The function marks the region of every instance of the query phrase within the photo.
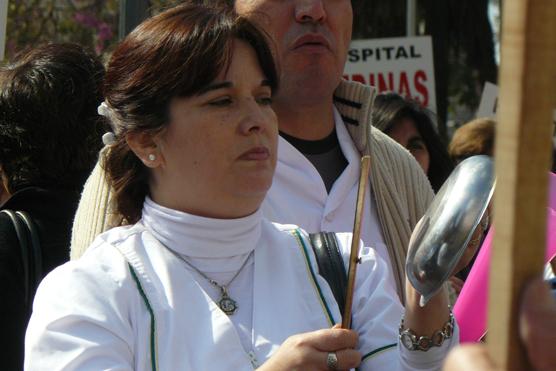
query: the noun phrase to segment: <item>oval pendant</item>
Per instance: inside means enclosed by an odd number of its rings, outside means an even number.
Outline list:
[[[228,315],[233,315],[237,309],[237,303],[227,295],[223,295],[219,301],[218,304],[222,311]]]

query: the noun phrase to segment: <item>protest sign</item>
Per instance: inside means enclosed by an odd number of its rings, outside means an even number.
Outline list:
[[[435,81],[432,46],[432,42],[429,36],[419,37],[355,40],[351,43],[343,76],[348,80],[356,81],[375,86],[379,92],[392,91],[413,99],[436,113]]]
[[[498,100],[498,86],[489,82],[486,82],[483,91],[479,107],[476,114],[477,117],[487,117],[494,118],[496,115],[496,111]]]
[[[497,85],[486,81],[481,98],[480,104],[475,117],[486,117],[495,118],[497,109],[499,89]],[[556,108],[553,113],[553,121],[556,126]]]

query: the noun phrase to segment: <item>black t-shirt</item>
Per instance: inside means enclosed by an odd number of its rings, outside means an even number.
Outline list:
[[[327,191],[329,193],[334,183],[344,170],[348,163],[341,149],[336,132],[334,129],[331,134],[324,138],[319,140],[305,140],[294,137],[281,132],[280,135],[304,155],[315,167],[319,173],[325,185]]]

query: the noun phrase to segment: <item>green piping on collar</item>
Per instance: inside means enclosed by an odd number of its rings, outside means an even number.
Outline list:
[[[314,286],[318,294],[319,299],[327,317],[330,326],[332,326],[336,323],[325,299],[323,295],[322,290],[317,280],[316,275],[313,270],[307,249],[306,245],[298,228],[292,231],[292,233],[296,238],[305,258],[306,265],[309,272]]]
[[[156,335],[155,316],[149,301],[144,291],[137,275],[131,264],[128,263],[129,268],[132,276],[138,288],[140,294],[149,312],[151,320],[150,337],[150,345],[151,361],[151,365],[152,371],[157,371],[157,363],[156,340]]]

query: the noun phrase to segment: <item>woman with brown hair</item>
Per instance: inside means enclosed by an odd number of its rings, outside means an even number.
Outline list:
[[[60,268],[47,277],[38,292],[26,340],[26,369],[244,370],[349,369],[361,365],[362,369],[437,369],[458,335],[452,336],[454,324],[443,292],[424,308],[419,308],[417,294],[408,289],[408,306],[401,331],[408,347],[398,350],[398,327],[403,310],[388,277],[386,265],[369,249],[363,249],[353,309],[353,331],[330,327],[341,320],[339,309],[328,284],[320,275],[305,233],[294,226],[272,224],[262,217],[260,206],[272,182],[276,161],[277,119],[269,104],[277,87],[277,75],[266,39],[250,22],[223,9],[194,5],[181,5],[146,21],[130,34],[115,51],[107,69],[104,104],[100,112],[109,117],[114,131],[105,165],[116,196],[116,209],[131,225],[115,228],[99,236],[83,257]],[[339,236],[343,251],[348,251],[350,236]],[[420,340],[410,329],[426,336]]]

